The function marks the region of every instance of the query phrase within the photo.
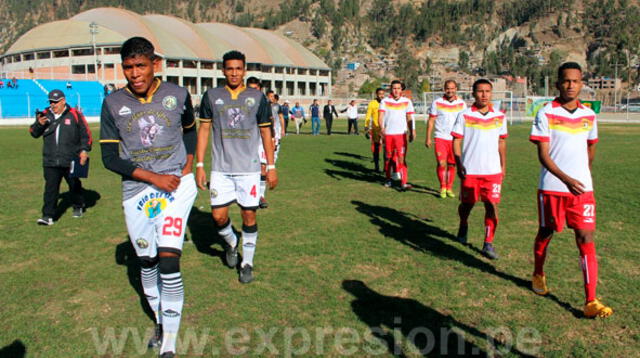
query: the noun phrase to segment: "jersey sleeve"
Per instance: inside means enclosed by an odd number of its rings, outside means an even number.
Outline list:
[[[367,111],[365,118],[365,128],[369,126],[369,124],[371,121],[374,114],[373,112],[374,110],[373,102],[371,102],[368,104]]]
[[[256,115],[257,117],[257,122],[259,127],[266,127],[271,125],[271,111],[265,96],[261,96],[260,104]]]
[[[436,118],[438,115],[437,110],[437,106],[436,101],[433,101],[430,107],[429,112],[429,117],[432,118]]]
[[[182,117],[181,115],[181,119],[182,127],[186,129],[194,126],[195,124],[194,107],[193,109],[192,101],[190,95],[187,90]]]
[[[213,112],[209,98],[208,91],[204,93],[200,106],[199,121],[204,122],[211,122],[213,118]]]
[[[589,132],[587,142],[589,144],[594,144],[598,142],[598,137],[597,120],[595,116],[594,115],[593,124],[591,129]]]
[[[455,138],[463,138],[464,136],[464,126],[465,120],[463,111],[457,115],[456,119],[452,128],[451,135]]]
[[[546,112],[544,108],[541,108],[536,115],[533,123],[530,137],[530,141],[535,142],[548,142],[550,139],[550,132],[546,115]]]
[[[413,103],[410,99],[408,102],[407,110],[407,114],[414,114],[415,112],[414,105],[413,107]]]
[[[100,121],[100,143],[120,143],[120,137],[119,132],[116,126],[115,121],[109,110],[108,105],[105,99],[102,106]]]
[[[499,136],[500,139],[506,139],[508,136],[507,123],[507,119],[506,114],[503,119],[502,125],[500,129]]]

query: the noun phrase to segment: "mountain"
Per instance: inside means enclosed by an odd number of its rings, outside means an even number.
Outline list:
[[[437,86],[443,76],[499,75],[522,76],[527,78],[531,89],[540,92],[546,75],[553,80],[554,70],[561,61],[572,60],[583,64],[590,76],[613,76],[617,62],[619,76],[635,83],[638,78],[637,62],[640,45],[640,8],[637,0],[384,0],[275,0],[267,2],[256,0],[200,0],[192,1],[174,0],[0,0],[0,29],[0,51],[6,50],[15,39],[36,25],[69,17],[91,8],[109,6],[125,8],[142,14],[153,13],[167,14],[198,22],[216,21],[270,29],[291,37],[312,50],[334,69],[334,94],[351,95],[361,89],[365,92],[390,76],[400,76],[415,88],[428,89],[432,83]],[[362,66],[357,70],[345,70],[346,63]]]

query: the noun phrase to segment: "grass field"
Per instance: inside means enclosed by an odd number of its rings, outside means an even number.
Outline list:
[[[529,123],[510,127],[507,175],[504,184],[496,246],[501,258],[493,263],[480,256],[483,211],[479,205],[472,213],[469,246],[462,246],[453,239],[457,229],[457,200],[436,198],[437,181],[432,150],[424,149],[424,125],[419,126],[419,139],[409,146],[409,177],[416,189],[403,193],[382,187],[382,176],[371,171],[371,154],[365,138],[339,134],[328,136],[291,135],[284,139],[278,165],[281,185],[268,194],[270,208],[259,212],[259,231],[254,284],[240,285],[235,271],[223,265],[221,246],[209,214],[207,193],[201,192],[190,215],[188,238],[181,263],[186,294],[179,346],[180,356],[317,356],[328,357],[476,355],[482,356],[609,357],[639,356],[640,328],[640,250],[638,216],[640,209],[640,126],[601,125],[594,172],[598,210],[597,246],[600,269],[598,294],[616,313],[606,321],[581,318],[583,299],[582,278],[572,232],[559,233],[550,246],[546,270],[552,295],[539,298],[528,289],[533,266],[532,245],[537,225],[535,197],[539,169],[533,145],[528,142]],[[154,357],[156,353],[144,348],[152,323],[140,298],[139,268],[122,220],[119,177],[102,168],[99,145],[94,146],[91,177],[83,183],[91,206],[83,219],[73,219],[68,208],[52,228],[36,226],[42,202],[41,140],[32,140],[24,127],[0,128],[0,148],[5,183],[0,190],[0,323],[0,357]],[[233,219],[239,229],[238,209],[233,208]],[[346,129],[340,120],[337,131]]]

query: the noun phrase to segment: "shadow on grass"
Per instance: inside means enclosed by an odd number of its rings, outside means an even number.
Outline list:
[[[334,152],[335,155],[338,155],[356,159],[361,160],[366,160],[370,161],[373,159],[370,157],[364,156],[357,154],[345,152]]]
[[[54,217],[55,221],[59,220],[65,214],[68,209],[72,207],[71,193],[67,191],[59,196],[59,200]],[[97,192],[93,190],[87,189],[83,189],[83,195],[85,202],[85,211],[95,206],[102,196]]]
[[[355,299],[351,303],[352,309],[359,319],[369,327],[372,335],[380,340],[389,353],[401,357],[420,355],[426,357],[452,356],[459,357],[484,357],[491,356],[480,347],[470,342],[465,338],[470,335],[474,336],[487,343],[487,347],[501,355],[509,354],[521,357],[532,357],[513,348],[502,345],[489,335],[439,312],[413,299],[383,295],[375,291],[359,280],[344,280],[342,284],[343,289],[353,295]],[[400,332],[403,337],[399,336],[396,332]]]
[[[324,172],[329,176],[337,180],[348,179],[367,182],[378,183],[382,183],[384,178],[381,174],[377,173],[372,169],[368,168],[361,164],[355,162],[336,159],[325,159],[326,162],[341,170],[329,169],[325,169]]]
[[[127,240],[117,245],[115,253],[115,260],[118,265],[122,265],[127,267],[127,274],[129,282],[139,296],[140,305],[145,313],[154,324],[156,322],[155,315],[149,306],[142,286],[140,274],[140,262],[128,236]]]
[[[472,255],[461,249],[454,235],[430,224],[431,220],[422,218],[387,207],[371,205],[358,201],[352,201],[357,211],[370,217],[370,222],[378,226],[381,234],[398,241],[418,251],[432,254],[441,259],[458,261],[467,266],[493,275],[504,280],[508,281],[529,292],[530,288],[530,281],[498,270],[492,265],[476,256]],[[572,307],[551,294],[544,297],[553,301],[576,317],[582,317],[582,312]]]
[[[26,357],[26,347],[21,340],[14,340],[12,343],[4,347],[0,348],[0,358],[21,358]]]
[[[215,244],[219,247],[223,247],[224,240],[218,235],[216,227],[212,217],[211,212],[201,210],[194,206],[191,211],[187,224],[191,234],[191,238],[198,252],[211,256],[219,258],[222,264],[224,264],[224,250],[215,249],[211,246]]]

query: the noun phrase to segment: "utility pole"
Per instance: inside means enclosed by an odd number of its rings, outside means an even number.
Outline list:
[[[98,61],[97,57],[96,40],[96,36],[98,33],[98,26],[95,22],[91,22],[89,25],[90,31],[93,50],[94,60],[94,64],[95,80],[97,81],[99,80],[98,73]]]
[[[617,113],[617,90],[618,68],[619,64],[618,63],[618,57],[616,56],[615,72],[614,81],[614,113]]]

